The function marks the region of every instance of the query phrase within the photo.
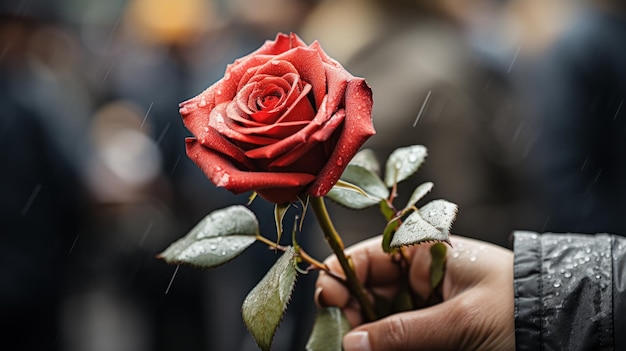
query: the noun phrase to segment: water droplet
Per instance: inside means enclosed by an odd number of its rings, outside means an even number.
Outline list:
[[[217,246],[213,244],[211,245],[210,246],[210,250],[212,250],[213,251],[217,249]]]
[[[459,256],[460,255],[458,251],[456,251],[452,254],[453,258],[458,258]]]
[[[583,262],[589,262],[590,261],[590,257],[589,256],[585,256],[583,260],[585,261]]]
[[[226,81],[230,80],[231,75],[230,72],[226,72],[223,78],[224,81]]]
[[[201,101],[197,103],[199,104],[197,104],[198,108],[202,108],[207,106],[207,102],[204,98],[200,100]]]
[[[477,258],[476,256],[472,256],[468,259],[472,262],[474,262],[478,259]]]
[[[556,281],[553,283],[553,287],[555,288],[559,288],[561,286],[561,282],[560,281]]]
[[[601,275],[600,274],[596,274],[595,277],[597,279],[601,279]]]
[[[209,132],[209,128],[208,127],[204,127],[204,131],[207,132]]]
[[[343,162],[343,158],[342,157],[338,157],[337,161],[336,162],[337,166],[342,166],[344,161]]]
[[[572,277],[572,273],[568,271],[567,271],[564,273],[563,274],[565,278],[570,278]]]
[[[224,239],[221,237],[217,237],[216,241],[217,240],[219,242],[220,242]]]
[[[218,89],[216,93],[218,95],[222,95],[222,93],[223,93],[221,89]]]
[[[395,163],[395,168],[397,169],[401,169],[403,165],[404,164],[400,161],[399,161]]]
[[[588,254],[591,253],[591,248],[587,247],[586,247],[584,251],[586,251],[584,252]]]
[[[179,109],[179,113],[182,115],[186,115],[190,113],[190,112],[187,106],[184,106]]]
[[[433,209],[433,211],[429,211],[428,216],[431,217],[432,217],[437,214],[436,213]]]
[[[408,158],[409,162],[413,163],[417,161],[418,158],[417,157],[415,154],[410,154]]]
[[[224,250],[223,251],[222,250],[220,254],[222,255],[220,256],[225,256],[226,255],[226,251]]]
[[[279,65],[279,61],[275,60],[272,60],[271,63],[273,65]]]

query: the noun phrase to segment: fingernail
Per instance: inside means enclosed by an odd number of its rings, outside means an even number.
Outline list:
[[[345,351],[371,351],[371,347],[370,345],[368,332],[364,331],[357,331],[355,332],[351,332],[346,334],[343,339],[343,347]]]

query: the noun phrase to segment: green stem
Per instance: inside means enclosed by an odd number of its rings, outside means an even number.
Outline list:
[[[368,298],[365,288],[358,279],[354,270],[348,258],[344,252],[344,246],[340,236],[334,227],[330,218],[322,197],[311,197],[310,205],[313,209],[319,224],[324,234],[325,239],[336,256],[345,274],[347,286],[351,293],[357,300],[361,307],[363,316],[368,321],[373,321],[377,319],[376,313],[372,304]]]

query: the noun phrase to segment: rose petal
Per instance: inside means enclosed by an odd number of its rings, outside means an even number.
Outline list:
[[[326,82],[327,77],[323,62],[317,51],[306,47],[297,47],[277,56],[274,60],[284,60],[293,64],[300,76],[302,80],[312,85],[316,108],[319,109],[324,96],[325,96],[327,83]],[[258,72],[263,72],[262,68]],[[264,68],[269,65],[266,63]]]
[[[322,108],[317,113],[314,119],[305,127],[296,133],[273,144],[247,151],[245,155],[250,158],[256,159],[263,158],[275,158],[296,147],[300,144],[305,143],[309,136],[312,134],[331,118],[330,113],[326,108],[325,97],[322,104]]]
[[[313,196],[324,196],[334,186],[347,165],[348,161],[356,154],[363,143],[371,136],[375,134],[372,122],[372,95],[371,90],[365,81],[361,78],[355,78],[348,82],[345,95],[346,115],[344,125],[337,143],[341,147],[336,147],[333,151],[324,167],[319,173],[315,182],[307,189],[306,193]]]
[[[249,191],[266,189],[271,188],[298,188],[298,194],[301,187],[305,186],[314,180],[315,176],[310,174],[290,172],[280,173],[245,171],[239,169],[227,158],[210,149],[204,147],[194,139],[189,138],[186,144],[187,155],[207,176],[216,186],[225,188],[237,194]],[[288,200],[296,200],[295,195],[294,198]]]
[[[276,139],[254,135],[247,135],[237,131],[238,125],[231,119],[226,117],[226,109],[229,104],[223,103],[214,108],[210,115],[209,127],[214,129],[221,134],[228,138],[254,145],[268,145],[275,144],[278,140]]]
[[[328,122],[310,136],[306,143],[299,146],[293,150],[283,155],[272,162],[269,167],[273,170],[279,168],[288,166],[292,164],[320,143],[326,141],[339,128],[345,117],[345,110],[340,110],[330,118]]]

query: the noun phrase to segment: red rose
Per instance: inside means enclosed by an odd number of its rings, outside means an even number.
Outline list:
[[[228,65],[224,77],[199,95],[179,105],[184,124],[195,137],[186,139],[187,154],[204,172],[214,184],[236,193],[255,191],[271,203],[282,203],[296,201],[298,195],[323,196],[334,186],[347,164],[366,140],[375,133],[372,123],[372,103],[371,90],[362,78],[355,78],[335,60],[326,55],[317,42],[308,46],[296,35],[279,34],[274,41],[268,41],[256,51]]]

